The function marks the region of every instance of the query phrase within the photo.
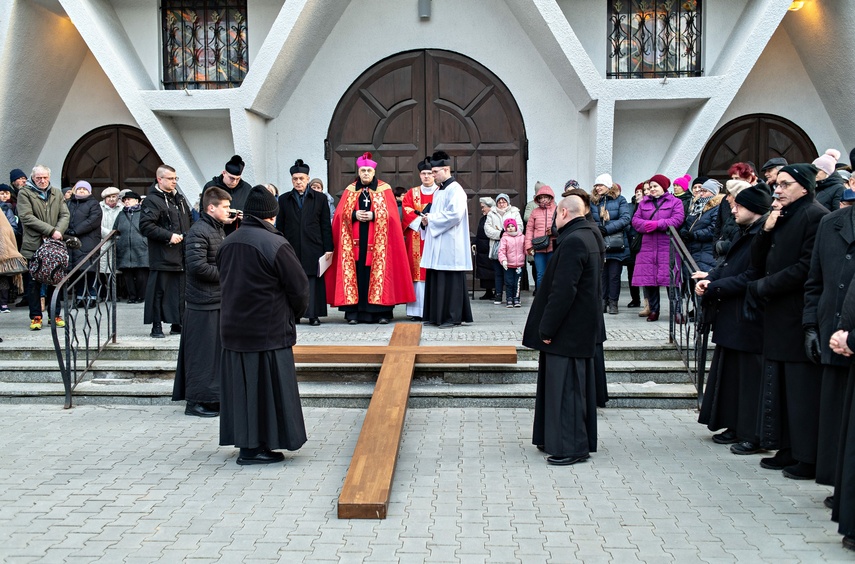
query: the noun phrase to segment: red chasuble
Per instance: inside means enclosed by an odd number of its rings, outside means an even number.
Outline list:
[[[418,231],[413,230],[408,227],[414,220],[421,217],[415,212],[422,212],[426,206],[432,202],[433,194],[427,195],[421,193],[421,186],[410,189],[404,196],[402,201],[403,215],[403,225],[405,241],[409,261],[409,265],[413,282],[425,281],[426,271],[420,267],[420,263],[424,245],[424,241]]]
[[[351,221],[354,210],[358,209],[357,199],[362,196],[362,191],[356,189],[355,182],[346,188],[336,209],[332,226],[334,246],[333,263],[324,275],[329,305],[336,306],[355,305],[358,301],[356,262],[359,256],[359,245],[369,245],[365,264],[371,268],[368,292],[368,302],[377,305],[391,306],[411,302],[415,300],[397,205],[392,189],[386,182],[378,181],[377,191],[369,191],[371,196],[371,210],[375,215],[375,220],[369,222],[368,241],[359,241],[359,221]]]

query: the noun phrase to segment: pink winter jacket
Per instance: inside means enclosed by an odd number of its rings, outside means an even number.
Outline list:
[[[532,239],[546,235],[552,226],[557,207],[554,200],[554,193],[550,186],[544,185],[536,192],[535,201],[539,195],[549,195],[552,199],[547,207],[543,207],[539,205],[532,211],[526,224],[525,237],[525,249],[528,250],[532,248]],[[553,251],[553,245],[555,238],[555,233],[551,233],[549,241],[549,246],[545,249],[535,252],[548,253]]]
[[[524,250],[525,238],[519,230],[512,234],[506,231],[501,237],[499,251],[498,255],[500,264],[507,260],[508,268],[516,268],[524,266],[526,261],[525,248]]]

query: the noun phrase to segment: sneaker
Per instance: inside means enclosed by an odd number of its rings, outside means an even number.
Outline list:
[[[41,316],[35,316],[31,321],[30,326],[30,330],[41,330],[42,328],[42,320]]]
[[[66,326],[66,324],[63,319],[62,317],[58,316],[54,318],[54,320],[55,326],[58,328],[62,328]]]
[[[0,313],[11,313],[11,311],[8,305],[4,305],[0,306]]]
[[[520,300],[518,299],[516,299],[513,304],[515,308],[520,308],[521,306]]]
[[[503,303],[501,299],[497,297],[494,301],[494,305],[502,305],[502,303]]]
[[[513,302],[509,301],[506,305],[506,308],[513,308]]]

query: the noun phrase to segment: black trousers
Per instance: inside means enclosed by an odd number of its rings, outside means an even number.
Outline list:
[[[622,262],[619,260],[610,259],[605,261],[604,267],[602,273],[602,286],[604,299],[614,301],[618,301],[620,294],[620,286],[621,282],[620,278],[622,269]]]

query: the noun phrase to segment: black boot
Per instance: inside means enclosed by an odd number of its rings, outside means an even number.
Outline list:
[[[162,323],[158,322],[153,323],[151,332],[150,336],[153,338],[165,338],[162,328]]]

